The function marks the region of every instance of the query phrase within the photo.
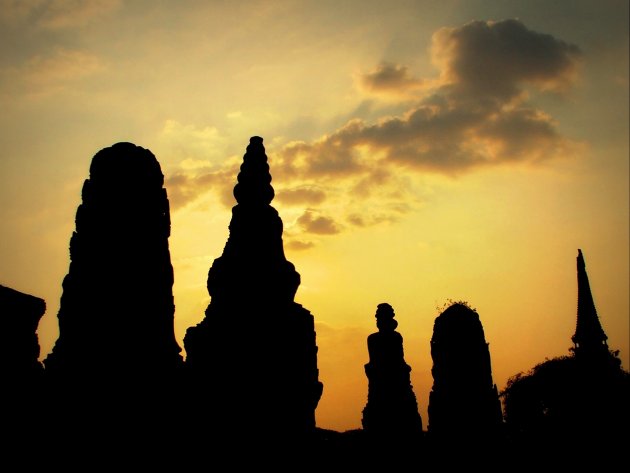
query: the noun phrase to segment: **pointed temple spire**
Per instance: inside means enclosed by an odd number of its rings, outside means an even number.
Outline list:
[[[207,287],[211,299],[202,321],[185,332],[184,343],[187,355],[185,365],[191,381],[193,397],[188,421],[198,424],[200,430],[210,426],[217,433],[238,438],[251,434],[257,437],[272,430],[277,434],[292,436],[314,433],[315,429],[315,409],[321,396],[323,385],[318,379],[316,335],[313,315],[293,300],[301,279],[293,264],[286,259],[283,248],[283,224],[277,210],[270,206],[274,193],[262,137],[250,137],[234,190],[237,205],[233,206],[228,239],[221,256],[214,260],[208,274]]]
[[[591,355],[599,353],[608,354],[607,337],[601,325],[595,306],[590,287],[588,276],[586,271],[584,258],[581,249],[578,249],[577,264],[578,298],[576,331],[572,338],[573,343],[575,344],[574,351],[576,355]]]

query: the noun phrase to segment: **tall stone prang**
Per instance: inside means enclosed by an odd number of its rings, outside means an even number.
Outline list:
[[[501,406],[496,386],[493,382],[489,349],[478,313],[466,304],[457,302],[451,305],[435,319],[431,347],[433,384],[429,399],[428,412],[428,435],[438,443],[451,443],[459,445],[474,444],[495,438],[499,435],[503,420]]]
[[[59,336],[50,355],[44,361],[46,373],[53,377],[112,380],[125,378],[135,382],[146,376],[151,378],[165,376],[183,366],[181,348],[176,341],[174,327],[173,269],[169,252],[170,221],[169,203],[160,166],[155,156],[148,150],[126,141],[98,151],[91,162],[89,179],[85,180],[82,191],[82,202],[76,211],[76,228],[70,240],[70,268],[63,281],[63,289],[58,316]]]
[[[404,361],[403,336],[396,330],[398,323],[394,318],[395,314],[391,304],[382,303],[377,306],[376,315],[378,331],[368,336],[367,341],[369,361],[364,367],[368,382],[368,400],[362,414],[362,424],[364,431],[384,440],[419,439],[422,435],[422,422],[413,388],[410,379],[411,367]]]
[[[255,136],[250,139],[233,192],[237,203],[233,208],[228,239],[221,256],[215,259],[209,271],[207,285],[211,300],[205,312],[205,317],[198,325],[188,328],[184,340],[187,372],[192,383],[192,393],[197,396],[193,416],[198,419],[210,419],[209,427],[219,431],[243,434],[272,430],[289,435],[308,434],[315,430],[315,410],[322,392],[322,384],[318,379],[316,335],[313,315],[294,300],[300,281],[300,275],[285,257],[282,238],[283,224],[278,212],[269,204],[275,196],[262,137]]]

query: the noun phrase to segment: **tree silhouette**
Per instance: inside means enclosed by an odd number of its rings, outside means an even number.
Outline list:
[[[629,442],[630,408],[630,373],[622,368],[617,351],[610,350],[606,342],[607,337],[598,318],[585,267],[582,251],[578,249],[577,264],[578,296],[576,330],[572,339],[574,346],[569,349],[570,355],[548,359],[536,365],[526,373],[521,372],[509,378],[505,388],[501,393],[508,433],[516,454],[535,452],[542,456],[577,460],[615,461]]]

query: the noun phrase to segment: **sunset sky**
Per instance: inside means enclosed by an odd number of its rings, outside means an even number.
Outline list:
[[[374,313],[379,302],[389,302],[395,310],[424,426],[431,383],[430,341],[435,318],[449,301],[467,301],[480,315],[491,354],[494,381],[501,390],[509,377],[552,357],[568,354],[575,328],[577,299],[576,256],[582,248],[596,306],[611,349],[619,350],[624,369],[630,368],[629,323],[629,2],[625,0],[296,1],[0,0],[0,284],[45,299],[48,307],[37,328],[43,361],[58,337],[57,315],[76,211],[94,153],[119,141],[129,141],[151,150],[160,161],[171,206],[170,250],[175,273],[175,332],[181,347],[186,329],[202,321],[209,298],[205,282],[212,261],[221,254],[227,238],[236,176],[251,135],[263,136],[276,196],[272,203],[284,221],[284,251],[302,277],[295,300],[313,313],[319,349],[318,362],[324,389],[316,414],[318,427],[340,430],[359,428],[367,396],[367,336],[376,330]]]

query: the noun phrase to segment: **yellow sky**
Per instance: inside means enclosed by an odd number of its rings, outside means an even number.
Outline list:
[[[171,255],[175,273],[175,332],[182,348],[186,329],[202,320],[209,298],[205,285],[208,269],[225,245],[237,171],[251,135],[263,136],[277,198],[272,203],[283,219],[285,252],[303,278],[295,300],[315,315],[323,396],[316,412],[318,426],[342,430],[360,427],[361,412],[367,400],[366,337],[375,330],[376,305],[387,301],[394,307],[424,425],[432,380],[429,346],[434,320],[447,300],[465,300],[479,312],[490,347],[494,379],[500,390],[511,376],[548,358],[567,354],[575,327],[577,287],[575,257],[582,248],[595,301],[611,349],[619,349],[624,368],[630,367],[629,327],[628,8],[627,1],[345,1],[202,1],[44,0],[0,1],[0,137],[1,284],[46,299],[47,309],[38,330],[42,359],[50,352],[58,334],[57,317],[62,280],[69,268],[68,245],[91,158],[100,149],[123,140],[151,149],[162,166],[172,211]]]

